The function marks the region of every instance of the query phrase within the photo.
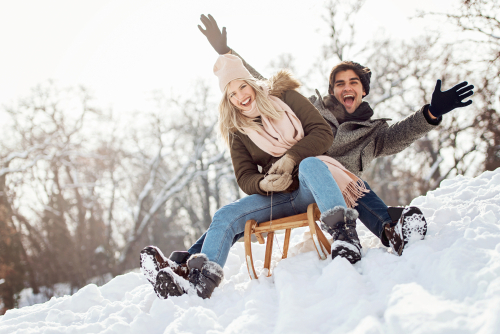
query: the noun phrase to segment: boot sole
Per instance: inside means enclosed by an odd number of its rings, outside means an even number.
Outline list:
[[[418,207],[406,207],[402,213],[401,218],[401,232],[403,239],[403,244],[397,252],[398,255],[401,256],[408,243],[411,241],[419,240],[423,240],[427,232],[427,223],[423,214]]]
[[[344,241],[335,241],[332,245],[331,251],[332,259],[332,260],[339,256],[347,259],[351,264],[355,264],[357,262],[361,260],[361,255],[359,251],[356,246],[353,245]],[[352,249],[355,248],[356,250]]]
[[[170,268],[166,268],[161,270],[158,274],[156,278],[156,284],[154,285],[154,289],[159,298],[167,299],[169,295],[170,296],[181,296],[187,292],[179,285],[177,280]]]
[[[412,240],[423,240],[427,232],[427,223],[423,214],[421,210],[417,207],[408,207],[402,214],[402,230],[404,243],[405,245]]]
[[[165,263],[166,259],[159,248],[154,246],[146,246],[140,253],[140,267],[141,271],[146,277],[149,282],[154,286],[156,282],[156,277],[158,273],[161,268],[160,263],[158,260],[158,257],[162,258]]]

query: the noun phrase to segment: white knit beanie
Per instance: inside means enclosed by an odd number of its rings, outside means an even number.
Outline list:
[[[235,79],[255,79],[250,73],[244,66],[242,60],[238,57],[234,55],[230,54],[225,54],[219,56],[215,64],[213,69],[214,73],[219,79],[219,85],[222,93],[223,92],[227,84],[231,81]]]

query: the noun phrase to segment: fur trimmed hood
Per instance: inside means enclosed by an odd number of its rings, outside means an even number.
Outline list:
[[[274,96],[282,99],[282,94],[290,90],[297,90],[301,85],[300,83],[293,75],[289,70],[284,69],[280,70],[269,79],[265,81],[268,85],[270,89],[269,93]]]

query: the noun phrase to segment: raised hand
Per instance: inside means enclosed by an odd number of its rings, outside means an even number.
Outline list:
[[[474,101],[470,100],[465,102],[461,102],[468,97],[473,95],[473,85],[466,85],[469,84],[465,81],[444,92],[441,91],[441,80],[437,80],[436,86],[432,96],[431,104],[429,108],[430,113],[435,117],[439,117],[443,115],[456,108],[464,107],[470,105]]]
[[[224,26],[221,32],[214,18],[208,13],[208,17],[202,14],[200,18],[206,29],[203,29],[199,24],[198,27],[200,30],[206,37],[217,53],[222,54],[226,54],[231,50],[227,45],[227,36],[226,29]]]

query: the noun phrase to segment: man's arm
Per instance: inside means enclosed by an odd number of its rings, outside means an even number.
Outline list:
[[[431,104],[425,106],[419,111],[403,120],[384,129],[377,135],[376,139],[374,156],[389,155],[397,153],[401,151],[440,123],[443,115],[457,108],[461,108],[471,104],[473,100],[463,101],[463,100],[473,95],[473,90],[474,86],[469,84],[465,81],[444,92],[441,91],[441,80],[437,80],[436,86],[432,96]]]
[[[400,152],[405,149],[415,141],[438,126],[440,122],[436,124],[429,123],[425,116],[428,111],[428,105],[426,105],[417,111],[400,121],[389,126],[382,127],[375,137],[373,148],[373,157],[376,157],[392,155]]]

